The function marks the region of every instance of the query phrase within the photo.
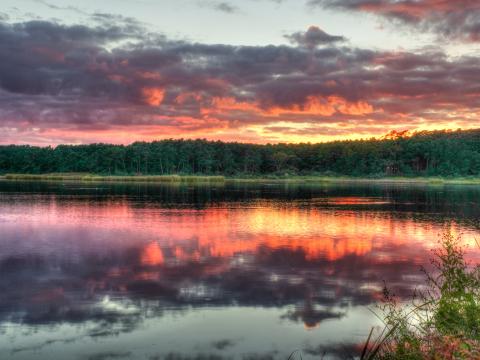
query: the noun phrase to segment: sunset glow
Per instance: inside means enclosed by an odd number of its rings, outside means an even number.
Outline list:
[[[77,207],[51,207],[49,216],[42,215],[43,204],[28,210],[35,214],[37,222],[55,227],[60,233],[73,226],[81,226],[87,218],[91,220],[90,227],[96,231],[102,232],[113,227],[126,234],[137,232],[141,238],[147,238],[139,255],[139,261],[145,266],[158,266],[175,260],[183,262],[196,261],[213,257],[228,258],[241,254],[255,254],[263,248],[272,249],[286,249],[303,252],[308,260],[327,259],[333,261],[352,255],[360,256],[381,254],[386,247],[401,247],[411,244],[421,247],[423,252],[428,251],[437,245],[438,234],[442,232],[444,228],[426,223],[421,226],[414,219],[402,219],[370,213],[359,213],[354,211],[319,209],[300,209],[294,206],[282,207],[270,202],[259,202],[244,210],[212,207],[201,211],[185,210],[181,213],[164,209],[160,212],[151,214],[145,219],[143,211],[137,211],[126,203],[108,203],[103,207],[95,207],[95,218],[91,217],[91,207],[81,205]],[[358,206],[367,205],[378,206],[384,204],[375,199],[348,197],[319,202],[319,204],[331,206]],[[449,227],[453,234],[463,234],[464,244],[470,249],[476,249],[475,232],[467,232],[457,224],[452,223]],[[63,225],[57,220],[62,214],[72,220],[67,225]],[[377,262],[392,261],[390,257],[378,256]],[[408,254],[410,260],[415,261],[415,250]],[[235,238],[230,237],[233,233],[242,235]],[[9,219],[14,222],[16,217]]]
[[[223,5],[205,2],[186,2],[180,10],[179,5],[159,3],[120,7],[99,9],[88,1],[80,8],[71,0],[36,3],[31,10],[11,0],[7,0],[0,16],[0,40],[2,44],[2,67],[0,71],[0,143],[47,145],[109,142],[125,144],[169,138],[204,138],[215,140],[259,143],[278,142],[320,142],[334,140],[380,137],[392,131],[478,128],[480,71],[478,63],[479,19],[480,5],[475,1],[423,0],[419,1],[311,0],[304,3],[290,0],[243,4],[233,0]],[[269,18],[276,18],[287,27],[268,21],[260,21],[252,16],[257,10]],[[241,28],[247,19],[256,28],[255,35]],[[170,21],[172,16],[185,25],[182,31]],[[157,22],[152,24],[151,13],[161,14]],[[189,24],[193,13],[201,25]],[[290,11],[297,11],[297,16],[292,21]],[[350,24],[359,18],[358,28]],[[39,15],[32,19],[32,11]]]

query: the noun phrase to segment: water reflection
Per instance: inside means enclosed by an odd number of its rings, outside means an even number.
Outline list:
[[[372,187],[363,188],[337,187],[230,187],[214,189],[136,186],[15,183],[0,183],[0,328],[5,334],[0,344],[14,359],[62,358],[63,351],[81,358],[117,358],[179,358],[205,356],[264,356],[284,358],[292,349],[303,348],[306,355],[315,356],[329,347],[331,354],[355,349],[375,319],[368,309],[378,301],[384,280],[402,297],[408,297],[423,278],[418,267],[428,264],[431,249],[446,225],[456,232],[463,232],[467,241],[473,244],[476,230],[471,224],[479,209],[470,196],[478,194],[476,189]],[[156,340],[145,348],[145,340],[162,333],[164,340]],[[472,251],[469,258],[477,260],[477,254]]]

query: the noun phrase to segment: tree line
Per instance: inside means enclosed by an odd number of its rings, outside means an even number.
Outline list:
[[[136,142],[129,145],[96,144],[84,145],[61,145],[54,147],[43,147],[24,145],[14,145],[0,146],[0,173],[26,173],[31,174],[54,173],[92,173],[104,175],[164,174],[243,175],[247,176],[266,175],[318,175],[383,176],[469,176],[480,175],[480,129],[461,131],[425,131],[406,136],[402,133],[393,133],[381,139],[373,139],[349,141],[341,141],[313,144],[309,143],[293,144],[268,144],[264,145],[240,143],[228,143],[219,141],[171,139],[151,142]]]

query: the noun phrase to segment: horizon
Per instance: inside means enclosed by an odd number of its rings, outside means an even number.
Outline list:
[[[456,132],[470,132],[480,131],[480,127],[473,127],[475,128],[463,129],[459,128],[455,129],[442,129],[430,130],[412,131],[408,130],[400,131],[393,130],[388,133],[378,137],[369,137],[353,139],[346,139],[330,140],[314,142],[305,141],[303,142],[265,142],[261,143],[257,142],[251,142],[230,140],[230,141],[211,139],[203,137],[204,138],[162,138],[145,141],[141,140],[135,141],[128,143],[101,142],[81,143],[61,143],[50,145],[17,144],[4,144],[0,143],[0,147],[5,146],[28,146],[45,148],[50,147],[55,148],[59,146],[79,146],[100,145],[123,146],[130,146],[134,144],[143,142],[148,144],[156,142],[169,141],[204,141],[213,143],[218,142],[226,144],[234,144],[253,145],[266,146],[270,145],[274,146],[279,145],[318,145],[334,143],[355,142],[382,141],[389,140],[393,140],[409,138],[425,133],[434,134],[441,133],[448,134]]]
[[[419,1],[367,0],[274,0],[242,1],[235,0],[129,1],[106,1],[101,4],[87,0],[80,7],[72,0],[5,0],[5,7],[0,13],[0,55],[0,120],[1,144],[49,146],[102,143],[127,144],[168,139],[200,139],[257,144],[295,143],[319,143],[377,138],[394,131],[468,130],[477,128],[480,111],[480,20],[480,3],[470,1],[423,0]]]

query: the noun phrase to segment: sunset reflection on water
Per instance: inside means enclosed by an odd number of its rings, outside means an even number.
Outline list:
[[[195,319],[198,314],[219,323],[201,336],[183,335],[185,354],[196,354],[203,338],[210,334],[212,342],[221,341],[225,332],[243,339],[226,339],[236,345],[208,349],[217,355],[255,353],[274,348],[277,353],[273,357],[281,357],[291,348],[324,345],[332,346],[335,338],[354,347],[376,321],[369,309],[380,299],[384,281],[402,298],[407,299],[423,279],[419,267],[428,263],[439,236],[447,227],[454,233],[463,233],[471,260],[479,259],[474,247],[477,232],[470,219],[477,209],[469,202],[451,202],[462,209],[449,210],[436,191],[427,207],[412,196],[424,196],[425,189],[419,189],[419,194],[392,193],[390,189],[364,190],[341,189],[334,193],[320,189],[305,189],[287,199],[284,190],[238,194],[238,189],[224,189],[204,200],[198,198],[199,189],[178,189],[169,191],[184,191],[182,198],[166,201],[164,193],[143,195],[135,188],[99,196],[97,189],[73,190],[66,194],[58,189],[49,194],[12,191],[8,186],[0,195],[0,286],[4,294],[0,299],[0,327],[16,340],[8,346],[13,358],[27,359],[33,356],[26,343],[42,343],[40,355],[47,358],[50,329],[61,338],[63,332],[73,338],[72,343],[89,339],[101,339],[94,348],[123,341],[138,346],[137,335],[148,330],[148,336],[178,326],[202,333],[207,325]],[[170,332],[149,354],[161,356],[178,350],[168,345],[177,334]],[[254,339],[249,329],[254,318],[259,318],[255,326],[264,330],[263,344]],[[36,335],[19,338],[14,333],[34,328]],[[68,342],[57,342],[77,355],[80,350]],[[135,351],[130,358],[146,358]]]

